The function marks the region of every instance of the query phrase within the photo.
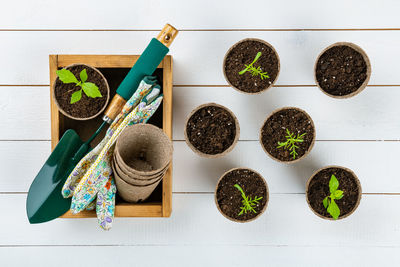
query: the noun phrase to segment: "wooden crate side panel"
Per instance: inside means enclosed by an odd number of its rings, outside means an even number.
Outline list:
[[[50,100],[51,122],[51,149],[53,150],[57,144],[59,139],[59,112],[57,107],[53,99],[53,90],[52,90],[56,76],[56,72],[58,65],[58,56],[56,55],[50,55],[49,58],[50,81]]]
[[[163,60],[164,64],[163,75],[163,90],[164,94],[163,111],[163,130],[170,138],[172,141],[172,116],[173,98],[172,96],[173,92],[172,75],[172,56],[168,55]],[[171,213],[172,209],[172,162],[169,168],[166,173],[163,179],[162,202],[163,206],[162,215],[164,217],[169,217]]]
[[[58,55],[58,66],[64,67],[73,64],[78,63],[82,63],[94,66],[94,67],[111,68],[131,68],[141,56],[137,55]],[[163,68],[163,60],[157,68]]]
[[[152,204],[153,203],[145,204],[132,204],[124,203],[122,204],[116,205],[115,210],[115,217],[162,217],[162,204],[158,203]],[[83,211],[75,215],[69,211],[59,218],[93,218],[97,216],[94,210],[92,211]]]

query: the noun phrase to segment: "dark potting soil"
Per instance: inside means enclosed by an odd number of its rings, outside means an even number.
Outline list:
[[[292,161],[301,157],[306,154],[313,142],[314,136],[314,127],[310,119],[302,112],[292,108],[281,110],[269,117],[263,126],[261,132],[261,141],[264,148],[274,157],[282,161]],[[294,160],[291,154],[289,149],[282,148],[278,148],[278,142],[285,142],[287,134],[286,129],[295,135],[306,133],[303,137],[303,142],[296,143],[297,146],[296,151],[298,154]]]
[[[313,210],[319,214],[323,216],[329,218],[333,217],[328,213],[323,205],[323,200],[325,197],[330,195],[329,186],[329,182],[333,173],[340,183],[338,189],[343,191],[343,198],[339,200],[335,200],[340,210],[340,214],[339,218],[353,211],[357,204],[359,197],[361,193],[355,178],[351,173],[346,170],[339,168],[332,167],[332,168],[325,169],[315,175],[310,182],[308,187],[307,198]]]
[[[219,182],[216,194],[217,203],[223,213],[231,218],[243,221],[249,220],[259,215],[263,209],[267,202],[267,189],[263,179],[256,173],[247,169],[237,169],[226,174]],[[257,205],[253,207],[256,213],[252,212],[252,211],[238,215],[241,211],[242,203],[243,198],[239,190],[234,186],[235,184],[239,185],[247,196],[253,199],[256,197],[262,197],[262,198]]]
[[[232,145],[235,139],[236,134],[236,126],[235,121],[231,114],[223,108],[214,106],[206,106],[195,112],[189,119],[186,128],[187,135],[190,143],[197,149],[203,153],[213,155],[222,153]]]
[[[55,97],[61,109],[70,115],[74,117],[83,118],[87,118],[95,115],[103,108],[106,103],[107,99],[107,89],[106,82],[101,75],[91,68],[85,66],[80,65],[69,68],[69,69],[76,77],[80,82],[80,72],[84,69],[86,69],[88,77],[87,82],[91,82],[97,85],[103,97],[89,98],[83,91],[81,100],[73,104],[70,103],[72,94],[77,91],[81,89],[81,87],[77,86],[73,83],[68,84],[64,84],[60,79],[56,78],[55,93]]]
[[[348,46],[342,45],[340,46],[334,46],[323,53],[318,60],[316,68],[316,78],[319,85],[326,93],[337,96],[342,96],[350,94],[358,90],[367,77],[367,65],[362,55],[358,51]]]
[[[245,92],[254,93],[259,92],[270,86],[274,82],[277,77],[279,69],[278,70],[279,61],[277,56],[273,49],[267,45],[261,42],[253,40],[247,40],[236,45],[229,53],[226,58],[224,69],[227,78],[232,85],[238,89]],[[262,53],[261,57],[252,65],[255,67],[260,67],[263,72],[267,72],[268,78],[261,79],[260,75],[254,76],[248,71],[241,75],[238,73],[247,67],[244,65],[252,63],[258,51]]]

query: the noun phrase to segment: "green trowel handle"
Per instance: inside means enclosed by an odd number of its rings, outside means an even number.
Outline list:
[[[123,98],[127,100],[131,97],[138,86],[143,77],[147,75],[152,75],[165,56],[168,52],[169,48],[164,45],[159,41],[157,39],[153,38],[150,43],[139,58],[117,89],[117,93]]]
[[[143,77],[148,75],[152,75],[169,50],[169,46],[173,41],[178,33],[178,31],[172,26],[167,23],[155,39],[153,38],[142,54],[117,89],[117,93],[112,100],[105,113],[104,119],[110,122],[112,122],[116,116],[122,109],[125,103],[134,93]]]

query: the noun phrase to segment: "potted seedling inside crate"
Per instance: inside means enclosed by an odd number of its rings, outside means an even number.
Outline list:
[[[359,93],[367,86],[371,73],[371,67],[369,59],[366,53],[358,46],[352,43],[342,42],[338,42],[324,49],[318,57],[315,64],[314,70],[316,85],[326,94],[335,98],[348,98]]]
[[[225,155],[233,149],[239,138],[240,133],[240,129],[238,121],[234,114],[224,106],[213,103],[207,103],[199,106],[190,113],[186,122],[184,132],[186,142],[191,149],[200,156],[211,158],[219,157]]]
[[[100,71],[93,67],[83,64],[73,64],[56,71],[57,77],[53,87],[53,94],[55,102],[61,113],[70,118],[78,120],[88,120],[97,116],[103,112],[107,105],[110,95],[110,90],[106,79]]]
[[[223,72],[226,80],[232,87],[241,92],[252,94],[260,93],[271,87],[275,82],[279,74],[280,67],[279,56],[271,44],[259,39],[249,38],[240,41],[232,46],[227,52],[224,58],[223,65]]]
[[[311,150],[315,141],[315,129],[314,124],[310,116],[304,111],[298,108],[292,107],[287,107],[276,110],[265,120],[260,132],[260,141],[263,148],[267,155],[280,162],[291,163],[298,161],[306,156]]]
[[[247,168],[236,168],[230,170],[222,175],[217,184],[215,194],[215,200],[217,207],[221,214],[230,220],[237,222],[248,222],[254,220],[260,216],[266,209],[269,198],[269,193],[267,184],[262,176],[255,171]]]
[[[311,210],[319,217],[330,220],[335,220],[347,217],[353,213],[360,203],[362,190],[360,182],[354,172],[347,168],[336,166],[329,166],[321,169],[314,173],[307,182],[306,187],[306,196],[307,202]]]

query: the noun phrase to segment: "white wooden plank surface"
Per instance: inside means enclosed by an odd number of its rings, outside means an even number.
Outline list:
[[[58,267],[81,266],[135,266],[139,263],[141,267],[160,266],[160,258],[164,267],[239,266],[270,266],[285,267],[289,266],[304,267],[320,267],[322,261],[325,267],[338,267],[338,262],[326,260],[335,255],[340,255],[340,265],[371,267],[382,266],[396,266],[400,264],[400,257],[397,247],[330,247],[266,246],[209,246],[185,245],[181,246],[118,246],[84,247],[80,246],[66,247],[16,247],[0,248],[0,256],[3,262],[7,262],[14,266],[31,266],[54,267],[55,263]],[[98,257],[94,255],[113,255],[113,257]],[[66,259],[66,252],[71,256]]]
[[[306,181],[316,169],[332,164],[337,164],[351,168],[358,175],[365,193],[400,193],[400,187],[397,169],[398,159],[397,155],[400,148],[400,142],[361,142],[357,141],[333,142],[317,141],[313,150],[307,158],[294,165],[288,165],[275,162],[266,155],[257,141],[240,141],[232,152],[225,157],[213,160],[201,158],[192,152],[184,142],[175,140],[174,145],[173,192],[213,192],[219,176],[230,168],[241,166],[249,167],[259,171],[266,178],[271,193],[304,193]],[[10,141],[8,142],[0,142],[0,161],[3,167],[0,182],[0,192],[27,192],[32,181],[50,153],[50,142],[18,141]],[[367,164],[371,162],[375,164]]]
[[[201,104],[209,102],[216,102],[226,106],[232,110],[238,118],[241,129],[240,140],[258,140],[259,130],[264,120],[274,109],[284,106],[296,106],[304,109],[311,115],[316,126],[317,140],[400,140],[400,123],[395,123],[398,119],[398,99],[400,99],[400,86],[396,87],[368,87],[358,96],[345,100],[339,100],[328,97],[315,87],[275,87],[258,96],[251,96],[242,94],[228,87],[174,87],[173,130],[173,140],[184,140],[183,134],[184,124],[191,110]],[[45,86],[41,87],[29,87],[8,86],[0,88],[0,119],[6,126],[0,132],[0,140],[50,140],[49,88]]]
[[[50,129],[50,91],[48,86],[42,87],[23,87],[10,86],[6,87],[0,87],[0,120],[5,127],[2,127],[0,135],[0,140],[50,140],[51,136]]]
[[[116,265],[123,266],[264,266],[339,266],[331,262],[332,255],[340,255],[340,266],[396,266],[400,264],[400,215],[397,211],[400,199],[397,165],[400,130],[398,121],[399,107],[400,67],[396,63],[400,57],[400,26],[398,18],[399,2],[395,0],[333,1],[254,1],[250,4],[234,0],[206,1],[129,1],[71,0],[61,6],[57,1],[43,0],[37,1],[20,0],[3,3],[0,13],[0,144],[2,173],[0,177],[0,209],[3,215],[0,221],[0,266],[51,266],[55,263],[60,266]],[[166,21],[183,30],[171,48],[174,62],[174,123],[174,181],[173,212],[171,218],[135,219],[117,218],[111,232],[105,233],[98,228],[95,219],[56,220],[43,225],[29,225],[25,213],[26,192],[30,183],[50,152],[49,94],[47,86],[4,86],[9,85],[48,85],[48,55],[57,53],[94,54],[139,54]],[[316,57],[323,48],[336,41],[349,41],[360,45],[369,55],[372,65],[371,85],[386,85],[369,87],[357,97],[341,101],[330,99],[313,87],[299,87],[299,85],[313,85],[313,65]],[[274,162],[266,156],[256,140],[259,128],[266,115],[274,109],[286,105],[300,106],[311,114],[317,127],[317,139],[334,141],[318,141],[309,157],[295,165],[288,166]],[[276,87],[259,96],[245,96],[225,86],[221,63],[226,50],[235,42],[246,37],[260,38],[272,43],[281,57],[281,71],[277,84],[284,87]],[[312,214],[305,201],[304,182],[314,169],[328,164],[340,164],[352,168],[360,178],[365,193],[357,212],[344,221],[326,222]],[[236,147],[228,156],[215,160],[200,159],[182,142],[185,116],[196,106],[210,100],[226,105],[236,113],[241,125],[241,140]],[[266,177],[272,194],[268,209],[260,219],[248,224],[234,224],[217,213],[212,192],[219,175],[226,169],[242,165],[257,169]],[[381,142],[370,140],[398,140]],[[235,257],[242,254],[249,257]],[[112,255],[98,257],[92,255]],[[196,87],[200,85],[215,87]]]
[[[229,47],[239,40],[249,37],[261,38],[271,43],[276,49],[279,54],[281,62],[281,71],[276,84],[281,85],[309,85],[314,84],[313,69],[316,58],[322,49],[335,42],[342,41],[354,42],[363,48],[369,56],[372,67],[372,73],[370,84],[387,85],[400,85],[400,65],[390,63],[393,59],[400,56],[400,30],[394,31],[288,31],[280,32],[228,31],[218,32],[212,31],[190,32],[181,32],[176,39],[171,47],[171,53],[174,58],[174,84],[187,85],[226,85],[222,72],[222,60]],[[156,36],[157,31],[121,32],[69,32],[40,32],[22,31],[0,32],[0,70],[0,84],[49,84],[48,65],[48,54],[138,54],[142,52],[151,38]]]
[[[173,212],[170,218],[116,218],[112,228],[110,232],[105,232],[98,227],[96,219],[60,219],[44,224],[30,225],[27,220],[25,212],[26,195],[0,195],[0,207],[5,217],[0,220],[0,244],[4,246],[23,245],[173,245],[211,245],[238,246],[242,245],[257,246],[319,246],[324,247],[335,246],[380,247],[384,246],[400,247],[400,213],[395,212],[400,204],[400,196],[364,195],[357,211],[345,220],[335,222],[323,220],[312,213],[307,206],[304,194],[272,194],[266,212],[258,219],[248,224],[240,224],[232,222],[220,215],[215,205],[212,194],[173,194]]]
[[[316,0],[303,2],[295,1],[271,1],[253,0],[250,5],[237,0],[219,0],[218,2],[210,0],[198,1],[186,1],[172,0],[168,1],[154,0],[142,2],[123,0],[116,2],[90,0],[86,1],[71,0],[61,6],[57,1],[43,0],[33,4],[28,0],[7,2],[0,11],[0,24],[3,29],[131,29],[160,29],[166,21],[174,24],[181,29],[214,29],[227,28],[232,29],[255,28],[363,28],[400,27],[397,17],[400,6],[397,0],[387,0],[378,2],[373,0],[353,1],[340,0],[333,2],[324,2]],[[151,14],[151,19],[147,18],[147,14]],[[85,16],[81,15],[84,10]]]
[[[3,156],[0,156],[1,159],[2,173],[0,177],[0,192],[28,192],[30,185],[42,166],[45,162],[50,154],[51,150],[51,145],[50,141],[0,141],[0,150]]]

